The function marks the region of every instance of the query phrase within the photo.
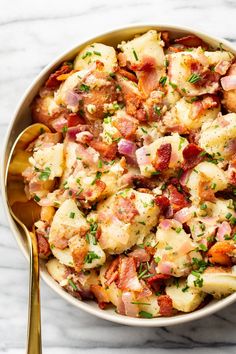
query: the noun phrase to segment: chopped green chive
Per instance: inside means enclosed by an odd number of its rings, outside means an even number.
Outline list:
[[[188,82],[189,82],[193,84],[197,83],[201,78],[201,76],[197,74],[194,73],[189,77]]]
[[[68,279],[68,283],[70,284],[74,291],[77,291],[78,289],[75,283],[70,279]]]
[[[74,219],[75,215],[75,212],[70,212],[70,213],[69,217],[73,219]]]
[[[90,87],[89,86],[85,84],[81,84],[81,85],[79,89],[80,91],[88,93],[90,89]]]
[[[207,205],[204,203],[203,203],[200,205],[200,209],[203,210],[207,209]]]
[[[98,259],[102,258],[95,253],[96,252],[90,251],[89,251],[85,258],[84,262],[90,264],[91,264],[94,259]]]
[[[145,318],[153,318],[153,315],[151,313],[144,311],[140,311],[139,314],[140,317]]]
[[[159,82],[163,87],[165,85],[167,80],[167,76],[162,76],[159,81]]]
[[[230,212],[226,214],[225,217],[225,218],[229,220],[232,216],[232,214]]]
[[[133,48],[133,54],[135,58],[136,61],[138,61],[138,57],[136,52]]]
[[[38,202],[40,201],[40,197],[39,197],[36,195],[35,194],[34,199],[37,203]]]
[[[94,179],[91,184],[92,185],[93,185],[97,182],[96,181],[100,179],[102,175],[102,172],[98,171],[97,170],[96,175]]]
[[[39,179],[43,181],[47,181],[49,178],[51,171],[52,170],[48,167],[46,167],[45,170],[40,173],[39,178]]]

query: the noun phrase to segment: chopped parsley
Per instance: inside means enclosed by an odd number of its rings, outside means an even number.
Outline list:
[[[198,74],[194,73],[189,77],[188,82],[189,82],[193,84],[197,83],[201,78],[202,77]]]
[[[91,264],[93,260],[98,259],[102,258],[101,257],[97,255],[94,251],[89,251],[85,258],[84,263],[86,263]]]

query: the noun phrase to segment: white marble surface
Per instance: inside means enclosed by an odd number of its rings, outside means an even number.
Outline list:
[[[77,0],[72,1],[48,0],[33,1],[27,0],[0,0],[0,9],[0,140],[1,144],[16,104],[25,89],[45,65],[61,52],[77,43],[86,35],[93,35],[116,26],[138,22],[150,22],[188,25],[228,39],[236,43],[235,23],[236,11],[236,0],[228,0],[122,0]],[[210,317],[181,326],[156,329],[129,328],[103,321],[76,309],[57,296],[43,283],[41,290],[42,298],[43,354],[105,353],[159,353],[163,354],[171,352],[176,353],[236,353],[235,327],[236,323],[236,304]],[[18,249],[7,223],[3,210],[0,205],[0,353],[18,354],[24,353],[26,333],[27,309],[27,291],[28,271],[26,261]]]

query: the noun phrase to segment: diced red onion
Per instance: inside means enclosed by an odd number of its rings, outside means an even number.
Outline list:
[[[232,230],[231,231],[231,227],[228,222],[224,221],[223,221],[221,225],[219,227],[216,235],[216,239],[219,241],[223,241],[225,240],[225,236],[228,235],[228,236],[230,235]]]
[[[64,127],[68,126],[67,125],[67,119],[62,116],[63,117],[56,118],[54,121],[53,119],[52,126],[57,132],[62,132]]]
[[[80,99],[81,99],[81,95],[78,95],[80,94],[73,92],[75,91],[67,91],[65,99],[65,103],[69,106],[73,107],[77,107],[78,104]]]
[[[125,309],[125,313],[127,316],[134,317],[138,317],[139,309],[138,305],[131,303],[135,300],[133,300],[133,296],[131,292],[127,292],[127,291],[122,293],[122,300],[124,304]]]
[[[158,268],[160,272],[160,273],[165,274],[170,274],[170,275],[172,274],[172,270],[174,266],[175,265],[171,262],[167,261],[160,261],[158,264]]]
[[[151,163],[151,160],[147,150],[146,147],[142,146],[144,147],[142,147],[137,150],[136,151],[136,156],[138,165],[141,166],[146,165]]]
[[[137,149],[137,147],[135,143],[129,140],[123,139],[121,139],[118,144],[118,152],[128,158],[130,162],[136,162],[136,157],[135,153]]]
[[[220,82],[221,81],[222,88],[226,91],[227,91],[231,90],[236,89],[236,75],[229,75],[231,76],[226,76],[222,78],[221,78]]]
[[[183,208],[177,212],[175,213],[174,218],[176,220],[183,224],[184,223],[190,220],[192,216],[192,212],[190,211],[188,207],[184,207],[186,208]]]

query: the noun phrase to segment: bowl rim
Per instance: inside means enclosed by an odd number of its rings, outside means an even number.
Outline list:
[[[6,213],[10,228],[13,233],[19,247],[28,261],[29,259],[28,253],[23,244],[18,227],[13,220],[9,212],[7,204],[7,199],[5,185],[5,157],[9,140],[14,123],[21,109],[30,93],[33,89],[44,76],[49,73],[77,48],[85,45],[89,42],[94,42],[101,36],[106,36],[115,34],[128,29],[133,30],[142,28],[144,32],[149,29],[166,30],[178,32],[192,33],[200,37],[207,38],[206,40],[221,43],[236,55],[236,49],[233,44],[226,40],[193,28],[176,24],[172,25],[164,22],[154,23],[135,23],[113,28],[104,32],[103,31],[94,36],[89,36],[79,41],[79,43],[68,49],[51,61],[36,77],[27,88],[21,97],[12,115],[10,122],[8,126],[3,145],[3,153],[1,159],[1,170],[0,181],[4,208]],[[141,327],[158,327],[176,325],[199,319],[214,313],[222,309],[236,301],[236,292],[223,299],[211,303],[207,306],[193,312],[187,313],[172,317],[159,317],[151,319],[135,318],[125,316],[117,314],[113,311],[101,310],[98,306],[94,307],[88,302],[81,301],[73,297],[60,287],[60,286],[47,272],[45,266],[41,262],[41,269],[40,273],[41,277],[51,289],[71,304],[78,308],[99,318],[120,324]]]

